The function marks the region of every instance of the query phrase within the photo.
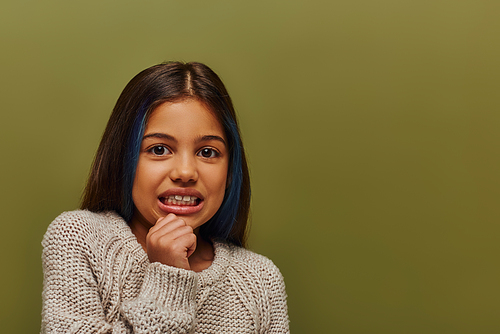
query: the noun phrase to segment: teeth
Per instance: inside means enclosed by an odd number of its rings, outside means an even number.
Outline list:
[[[196,203],[198,199],[196,196],[192,196],[186,195],[185,196],[179,195],[170,195],[164,199],[165,204],[176,205],[196,205]]]

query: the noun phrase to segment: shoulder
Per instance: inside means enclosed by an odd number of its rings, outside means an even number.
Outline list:
[[[237,271],[247,271],[253,276],[257,276],[265,282],[273,284],[284,284],[282,275],[278,267],[274,264],[272,260],[263,255],[258,254],[250,250],[241,247],[224,244],[221,246],[229,249],[232,255],[231,263],[233,268]]]
[[[98,239],[118,228],[117,222],[122,221],[126,224],[117,214],[112,212],[98,213],[92,212],[85,210],[75,210],[60,214],[48,227],[41,244],[45,248],[55,243],[58,244],[62,243],[71,244],[76,247],[86,245],[94,239]]]
[[[224,247],[231,254],[226,278],[226,282],[236,288],[235,294],[239,294],[239,298],[248,302],[248,305],[253,305],[252,314],[257,314],[259,318],[258,322],[263,332],[284,333],[289,333],[288,319],[287,296],[284,280],[280,271],[276,265],[268,258],[244,248],[223,244],[218,247]]]

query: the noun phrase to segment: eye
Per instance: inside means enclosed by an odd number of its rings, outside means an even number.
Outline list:
[[[220,154],[215,150],[211,148],[204,148],[200,150],[197,155],[202,157],[205,158],[214,158],[219,156]]]
[[[168,148],[164,146],[158,145],[159,146],[155,146],[149,149],[148,151],[157,156],[164,156],[168,154],[170,154],[170,152]]]

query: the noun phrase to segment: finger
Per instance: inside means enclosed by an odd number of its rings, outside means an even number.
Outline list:
[[[166,223],[160,222],[158,227],[154,230],[149,230],[151,231],[147,234],[151,237],[158,238],[164,235],[170,234],[171,233],[175,230],[183,227],[187,227],[188,226],[183,219],[177,219]]]
[[[187,225],[183,225],[185,226],[180,226],[176,228],[171,230],[167,233],[163,234],[163,236],[164,236],[173,241],[174,241],[180,237],[187,234],[194,234],[192,227],[191,227]],[[163,230],[160,231],[163,232]]]
[[[151,246],[155,245],[158,247],[165,249],[174,248],[178,247],[183,246],[189,247],[190,245],[186,246],[183,237],[190,234],[194,235],[192,228],[188,226],[184,226],[175,229],[166,234],[159,234],[159,232],[151,238],[147,246]]]
[[[175,214],[171,213],[170,213],[165,216],[158,218],[155,224],[155,226],[159,224],[164,224],[172,221],[178,219],[178,218]]]
[[[150,228],[149,232],[153,233],[154,232],[161,228],[163,226],[176,219],[177,219],[177,216],[175,214],[171,213],[166,216],[162,217],[161,217],[156,221],[155,225],[154,225]]]
[[[195,234],[191,234],[185,234],[177,238],[175,241],[182,245],[184,247],[186,254],[186,258],[188,258],[193,254],[196,249],[197,243],[197,239]]]
[[[151,253],[148,252],[148,257],[150,254],[153,259],[159,259],[158,262],[170,265],[179,266],[174,263],[182,259],[187,260],[196,249],[196,237],[193,232],[181,235],[174,240],[171,239],[171,235],[165,235],[158,239],[152,247],[151,249]]]

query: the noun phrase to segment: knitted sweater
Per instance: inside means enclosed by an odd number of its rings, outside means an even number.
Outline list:
[[[289,333],[286,294],[283,279],[278,269],[269,259],[242,248],[222,243],[214,243],[215,256],[211,266],[199,273],[148,261],[147,255],[124,220],[114,212],[96,213],[85,211],[73,211],[62,214],[51,223],[43,239],[43,258],[44,280],[42,322],[42,333]]]

